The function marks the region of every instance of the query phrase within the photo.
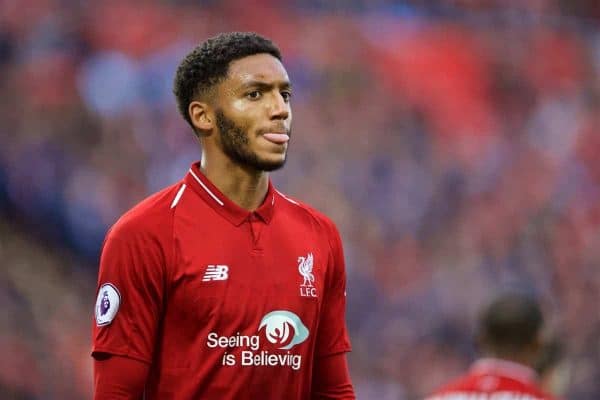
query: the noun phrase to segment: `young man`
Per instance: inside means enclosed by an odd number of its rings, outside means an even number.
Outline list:
[[[479,323],[479,343],[486,357],[476,361],[466,375],[447,385],[425,400],[467,400],[471,399],[486,400],[500,399],[505,400],[552,400],[551,396],[542,392],[537,381],[537,375],[534,369],[539,358],[542,346],[541,333],[543,318],[539,305],[531,297],[515,293],[507,293],[498,297],[483,311]]]
[[[345,323],[345,270],[341,240],[333,222],[313,209],[278,192],[269,181],[269,172],[284,166],[291,132],[290,82],[277,47],[270,41],[252,33],[227,33],[211,38],[188,54],[177,69],[174,90],[180,111],[199,139],[203,155],[181,181],[149,197],[127,213],[110,229],[104,244],[100,264],[93,341],[95,399],[268,399],[354,399],[345,354],[351,349]]]

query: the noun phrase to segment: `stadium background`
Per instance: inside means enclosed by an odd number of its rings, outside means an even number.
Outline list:
[[[281,47],[294,86],[294,137],[287,166],[273,177],[282,190],[321,209],[336,221],[344,238],[348,272],[348,322],[355,351],[348,356],[359,399],[415,399],[462,372],[476,355],[471,337],[476,310],[496,291],[512,286],[538,295],[550,317],[550,330],[564,341],[569,378],[565,394],[570,400],[597,399],[600,391],[600,4],[596,1],[543,0],[331,1],[254,1],[250,8],[242,1],[148,1],[0,0],[0,391],[1,399],[87,399],[91,388],[90,336],[99,246],[108,226],[125,210],[151,192],[182,177],[200,151],[176,110],[170,89],[174,70],[182,55],[200,41],[222,30],[253,30],[273,38]]]

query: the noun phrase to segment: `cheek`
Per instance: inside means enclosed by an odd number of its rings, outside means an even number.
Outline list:
[[[247,108],[247,102],[243,99],[238,99],[232,102],[232,109],[236,112],[245,112]]]
[[[232,102],[227,115],[230,120],[234,123],[236,127],[240,129],[251,138],[251,137],[255,136],[255,131],[259,125],[260,119],[259,110],[254,106],[249,106],[247,101],[241,100],[237,100]]]

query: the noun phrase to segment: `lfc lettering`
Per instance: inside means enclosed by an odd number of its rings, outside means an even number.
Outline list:
[[[306,286],[301,286],[300,289],[300,295],[304,297],[317,297],[317,295],[316,288],[311,286],[311,287]]]

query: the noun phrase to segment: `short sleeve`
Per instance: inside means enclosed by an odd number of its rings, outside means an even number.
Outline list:
[[[328,273],[328,282],[324,297],[320,318],[316,349],[316,356],[319,357],[344,352],[350,351],[351,347],[346,325],[346,276],[343,249],[340,237],[336,227],[332,223],[328,223],[328,233],[331,250],[329,258]]]
[[[152,359],[160,316],[162,312],[165,286],[165,277],[166,255],[164,242],[150,232],[130,223],[116,226],[109,231],[102,250],[98,278],[97,294],[94,313],[95,317],[93,331],[93,353],[106,353],[133,358],[150,363]]]

